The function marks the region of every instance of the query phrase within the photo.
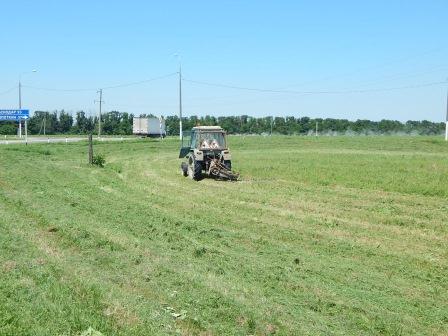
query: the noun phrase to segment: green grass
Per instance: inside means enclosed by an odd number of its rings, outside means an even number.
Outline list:
[[[242,173],[242,181],[234,183],[205,179],[197,183],[180,175],[177,139],[97,143],[94,150],[107,158],[105,168],[88,167],[86,143],[16,145],[0,146],[0,335],[79,335],[90,327],[107,335],[269,335],[425,335],[448,334],[448,145],[440,139],[429,137],[248,137],[230,137],[234,168]]]

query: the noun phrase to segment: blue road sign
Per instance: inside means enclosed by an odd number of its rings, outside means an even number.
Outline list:
[[[0,110],[0,120],[18,121],[22,119],[28,119],[29,117],[29,110],[22,109],[16,110],[11,109],[7,110]]]

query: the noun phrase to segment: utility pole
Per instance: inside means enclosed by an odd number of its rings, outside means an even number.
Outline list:
[[[25,119],[25,142],[26,146],[28,144],[27,129],[27,121],[28,117],[26,118]]]
[[[447,99],[446,114],[446,126],[445,137],[445,141],[448,141],[448,90],[447,92]]]
[[[318,121],[316,121],[315,135],[317,138],[318,134]]]
[[[270,132],[270,136],[272,136],[273,128],[273,122],[274,118],[272,115],[271,117]]]
[[[183,138],[182,117],[182,77],[181,68],[181,64],[179,61],[179,125],[180,139],[182,142]]]
[[[22,108],[21,89],[22,88],[21,79],[22,75],[23,75],[30,73],[34,73],[38,71],[34,69],[32,71],[28,72],[24,72],[19,75],[19,88],[18,86],[19,92],[19,110],[23,109]],[[19,137],[22,138],[22,122],[20,118],[19,121]],[[27,144],[27,119],[25,119],[25,140]]]
[[[96,92],[99,93],[99,101],[95,101],[95,102],[99,102],[99,111],[98,128],[98,138],[102,137],[101,136],[101,120],[102,108],[102,104],[104,101],[102,99],[102,89]]]
[[[22,110],[21,90],[21,81],[19,78],[19,110]],[[22,121],[23,120],[19,119],[19,137],[22,138]],[[25,118],[25,142],[27,145],[27,118]]]
[[[162,117],[160,117],[159,120],[159,131],[160,139],[163,139],[162,134]]]
[[[22,107],[21,94],[21,81],[19,78],[19,98],[18,96],[19,100],[19,109],[20,111]],[[22,138],[22,122],[20,118],[19,121],[19,138]]]

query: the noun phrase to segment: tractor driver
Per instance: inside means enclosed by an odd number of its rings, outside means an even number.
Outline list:
[[[220,147],[219,144],[216,139],[213,139],[210,145],[210,146],[212,149],[216,149]]]
[[[210,147],[209,142],[208,144],[207,140],[203,139],[201,142],[201,146],[200,144],[201,149],[209,149]]]

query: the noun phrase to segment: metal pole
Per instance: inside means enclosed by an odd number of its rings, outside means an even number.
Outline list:
[[[447,99],[446,114],[446,126],[445,137],[445,141],[448,141],[448,90],[447,92]]]
[[[179,61],[179,120],[179,129],[180,139],[182,142],[183,138],[182,117],[182,77],[181,68],[181,64]]]
[[[26,72],[19,75],[19,110],[22,110],[22,106],[21,91],[21,86],[22,88],[21,81],[21,76],[27,73],[28,72]],[[20,119],[19,122],[19,137],[22,138],[22,124]],[[25,141],[27,144],[27,117],[25,120]],[[38,70],[32,70],[33,73],[37,71]]]
[[[19,78],[19,109],[20,111],[22,107],[21,96],[21,81]],[[22,138],[22,126],[21,119],[19,119],[19,138]]]
[[[163,138],[162,135],[162,117],[160,117],[159,120],[159,130],[161,140]]]
[[[445,137],[445,141],[448,141],[448,121],[446,121],[446,126]]]
[[[26,118],[25,121],[25,143],[27,146],[27,119],[29,118]]]
[[[102,89],[100,89],[99,92],[100,96],[99,103],[99,121],[98,138],[102,137],[101,136],[101,121],[102,105]]]
[[[273,128],[273,122],[274,118],[272,115],[271,117],[270,132],[270,136],[272,136]]]

